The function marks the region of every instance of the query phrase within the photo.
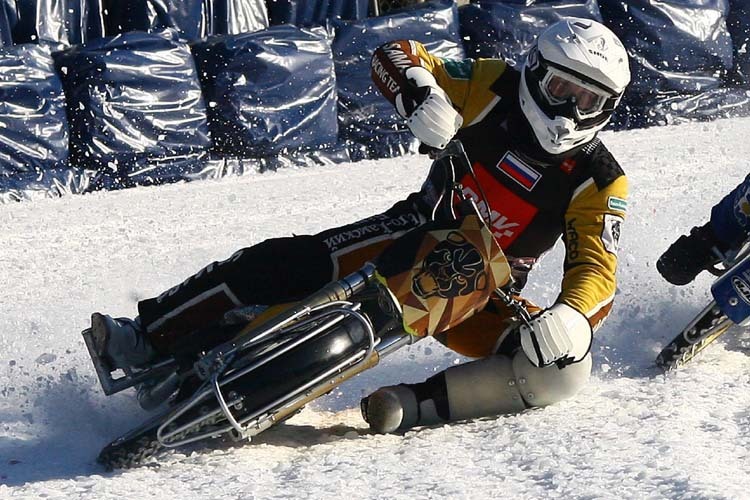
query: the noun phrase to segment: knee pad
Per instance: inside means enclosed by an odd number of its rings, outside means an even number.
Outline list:
[[[521,395],[513,369],[511,358],[504,355],[494,355],[489,357],[447,369],[445,374],[450,420],[459,420],[519,412],[527,407]]]
[[[589,379],[592,365],[590,354],[580,361],[561,369],[554,365],[541,368],[534,366],[520,350],[511,356],[503,355],[495,355],[476,361],[450,368],[445,373],[450,420],[459,420],[519,412],[531,407],[542,407],[569,398],[578,392]]]
[[[579,362],[568,365],[561,369],[555,364],[539,368],[533,365],[519,349],[512,358],[513,372],[516,378],[521,395],[529,407],[542,407],[558,402],[573,396],[586,384],[590,377],[592,365],[592,358],[590,353]]]

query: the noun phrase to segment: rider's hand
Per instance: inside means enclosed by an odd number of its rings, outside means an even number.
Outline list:
[[[556,363],[564,365],[582,360],[590,350],[592,339],[592,330],[588,321],[582,314],[566,304],[558,303],[545,310],[530,320],[530,327],[524,324],[519,329],[521,345],[524,352],[533,364],[540,367]]]
[[[407,69],[405,73],[407,85],[402,86],[402,91],[397,95],[395,100],[396,108],[400,115],[407,119],[407,124],[414,136],[427,146],[443,150],[464,122],[461,115],[454,109],[448,96],[438,85],[433,75],[424,68],[416,66]]]

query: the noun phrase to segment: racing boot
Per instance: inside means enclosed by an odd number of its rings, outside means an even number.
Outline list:
[[[361,409],[364,420],[368,423],[372,431],[376,433],[390,433],[404,431],[414,427],[434,425],[447,422],[447,402],[445,398],[431,393],[440,388],[431,383],[431,379],[421,384],[404,384],[380,388],[361,401]],[[439,412],[438,406],[445,411]]]
[[[722,261],[722,255],[729,250],[729,246],[718,239],[709,223],[702,226],[692,228],[689,235],[680,236],[658,259],[656,265],[658,271],[664,279],[675,285],[685,285],[693,281],[699,273],[713,267]]]
[[[125,318],[115,318],[99,313],[93,313],[91,317],[91,334],[96,347],[97,353],[104,362],[108,364],[111,370],[121,369],[127,372],[135,368],[145,367],[157,358],[157,353],[146,338],[145,331],[142,327],[138,318],[133,319]]]
[[[569,365],[564,374],[555,366],[540,369],[534,366],[521,351],[516,351],[512,356],[501,354],[491,356],[451,367],[431,377],[422,383],[381,388],[363,400],[361,405],[363,416],[374,432],[386,433],[403,431],[412,427],[435,425],[447,422],[518,413],[535,406],[545,406],[575,394],[582,384],[588,380],[591,368],[590,355],[586,361]]]

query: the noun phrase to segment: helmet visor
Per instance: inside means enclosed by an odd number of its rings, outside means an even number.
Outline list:
[[[551,67],[540,84],[541,90],[550,104],[556,105],[568,103],[573,105],[578,118],[583,119],[595,115],[603,110],[606,102],[612,96],[603,90],[570,75]]]

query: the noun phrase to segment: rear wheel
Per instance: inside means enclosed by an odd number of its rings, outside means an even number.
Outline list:
[[[272,412],[296,395],[304,394],[311,382],[321,377],[368,347],[370,340],[362,323],[353,317],[347,317],[336,325],[304,342],[276,355],[306,331],[292,331],[250,350],[232,364],[223,377],[229,382],[222,383],[221,391],[226,400],[241,401],[231,406],[232,415],[239,421]],[[166,446],[157,439],[157,431],[173,412],[171,410],[151,419],[138,428],[122,436],[103,449],[97,461],[109,469],[134,467],[162,451]],[[219,404],[212,395],[186,412],[169,425],[174,429],[189,424],[189,428],[169,438],[169,442],[176,442],[194,435],[207,432],[213,428],[227,430],[228,422],[219,410]],[[190,399],[203,383],[196,377],[186,380],[175,401],[177,409],[180,403]],[[326,393],[335,387],[337,383],[328,387]]]

